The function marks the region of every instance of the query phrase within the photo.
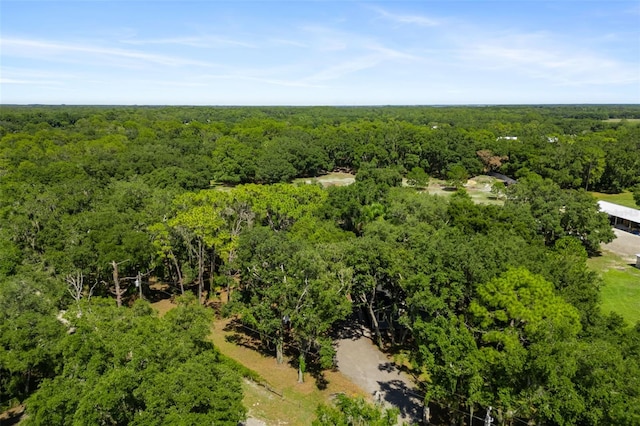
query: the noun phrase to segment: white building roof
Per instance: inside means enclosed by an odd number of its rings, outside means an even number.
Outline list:
[[[640,223],[640,210],[631,208],[608,202],[604,201],[598,201],[601,210],[605,212],[611,216],[615,216],[619,218],[628,220],[636,223]]]

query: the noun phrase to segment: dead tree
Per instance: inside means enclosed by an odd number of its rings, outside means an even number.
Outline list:
[[[77,305],[79,309],[79,303],[82,298],[86,295],[87,299],[91,298],[94,290],[98,283],[98,280],[89,288],[87,293],[85,293],[84,278],[82,271],[78,271],[74,274],[67,274],[65,277],[65,281],[68,285],[67,289],[72,298],[76,301],[76,305]]]
[[[122,305],[122,297],[126,292],[128,288],[128,284],[121,285],[121,282],[125,280],[120,278],[119,275],[118,265],[126,262],[129,260],[127,260],[118,263],[114,261],[110,262],[113,269],[112,277],[114,286],[109,288],[109,291],[116,296],[117,307],[120,308]]]
[[[67,289],[73,299],[78,303],[81,299],[83,295],[84,285],[84,277],[82,271],[77,271],[75,275],[71,274],[66,274],[65,280],[68,286]]]

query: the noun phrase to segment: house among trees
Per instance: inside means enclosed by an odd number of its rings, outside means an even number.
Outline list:
[[[598,201],[601,210],[609,215],[611,224],[615,227],[635,234],[640,235],[640,210],[627,207],[604,201]]]

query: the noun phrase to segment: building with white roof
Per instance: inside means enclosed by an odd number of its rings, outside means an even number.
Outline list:
[[[598,201],[601,210],[609,215],[611,223],[614,227],[622,229],[640,235],[640,210],[627,207],[604,201]]]

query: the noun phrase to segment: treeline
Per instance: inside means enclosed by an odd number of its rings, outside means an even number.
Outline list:
[[[64,158],[83,156],[82,168],[92,179],[124,178],[134,175],[148,175],[147,180],[154,186],[178,186],[185,189],[205,188],[211,180],[223,183],[268,183],[288,181],[297,176],[312,176],[335,168],[358,169],[361,163],[376,161],[378,165],[408,171],[418,166],[433,176],[444,177],[454,167],[463,167],[469,175],[491,170],[515,177],[533,172],[552,179],[563,188],[579,188],[618,192],[637,184],[640,167],[640,127],[626,119],[640,119],[640,106],[401,107],[215,108],[197,107],[4,107],[0,118],[0,131],[4,146],[13,152],[5,158],[13,166],[42,157],[53,160],[60,154]],[[76,152],[69,152],[69,143],[76,148]]]
[[[414,368],[435,418],[459,421],[492,405],[501,424],[532,420],[544,424],[634,424],[640,420],[640,326],[628,327],[619,316],[600,314],[598,277],[586,268],[586,258],[613,237],[607,218],[584,188],[619,190],[640,182],[640,126],[632,122],[607,122],[608,118],[640,118],[639,107],[566,107],[404,108],[263,108],[3,107],[0,117],[0,402],[26,401],[30,420],[36,424],[125,423],[138,421],[132,413],[143,412],[145,421],[236,422],[243,412],[237,372],[210,352],[200,308],[187,304],[166,319],[156,318],[145,304],[133,300],[151,296],[150,277],[170,283],[172,292],[202,301],[214,291],[226,290],[231,302],[226,308],[258,333],[280,363],[287,349],[296,357],[300,379],[332,364],[331,330],[349,315],[360,315],[371,327],[378,345],[395,344]],[[418,169],[438,178],[496,170],[520,178],[517,184],[507,189],[504,206],[474,204],[463,189],[446,199],[401,187],[403,176]],[[298,176],[313,176],[338,167],[357,171],[354,185],[326,189],[280,183]],[[184,383],[179,398],[170,396],[173,382]],[[213,403],[216,398],[230,401],[227,412]],[[204,382],[229,379],[223,389]],[[118,389],[121,400],[104,389]],[[160,346],[157,354],[149,352],[149,345]],[[73,391],[55,394],[60,386]]]

